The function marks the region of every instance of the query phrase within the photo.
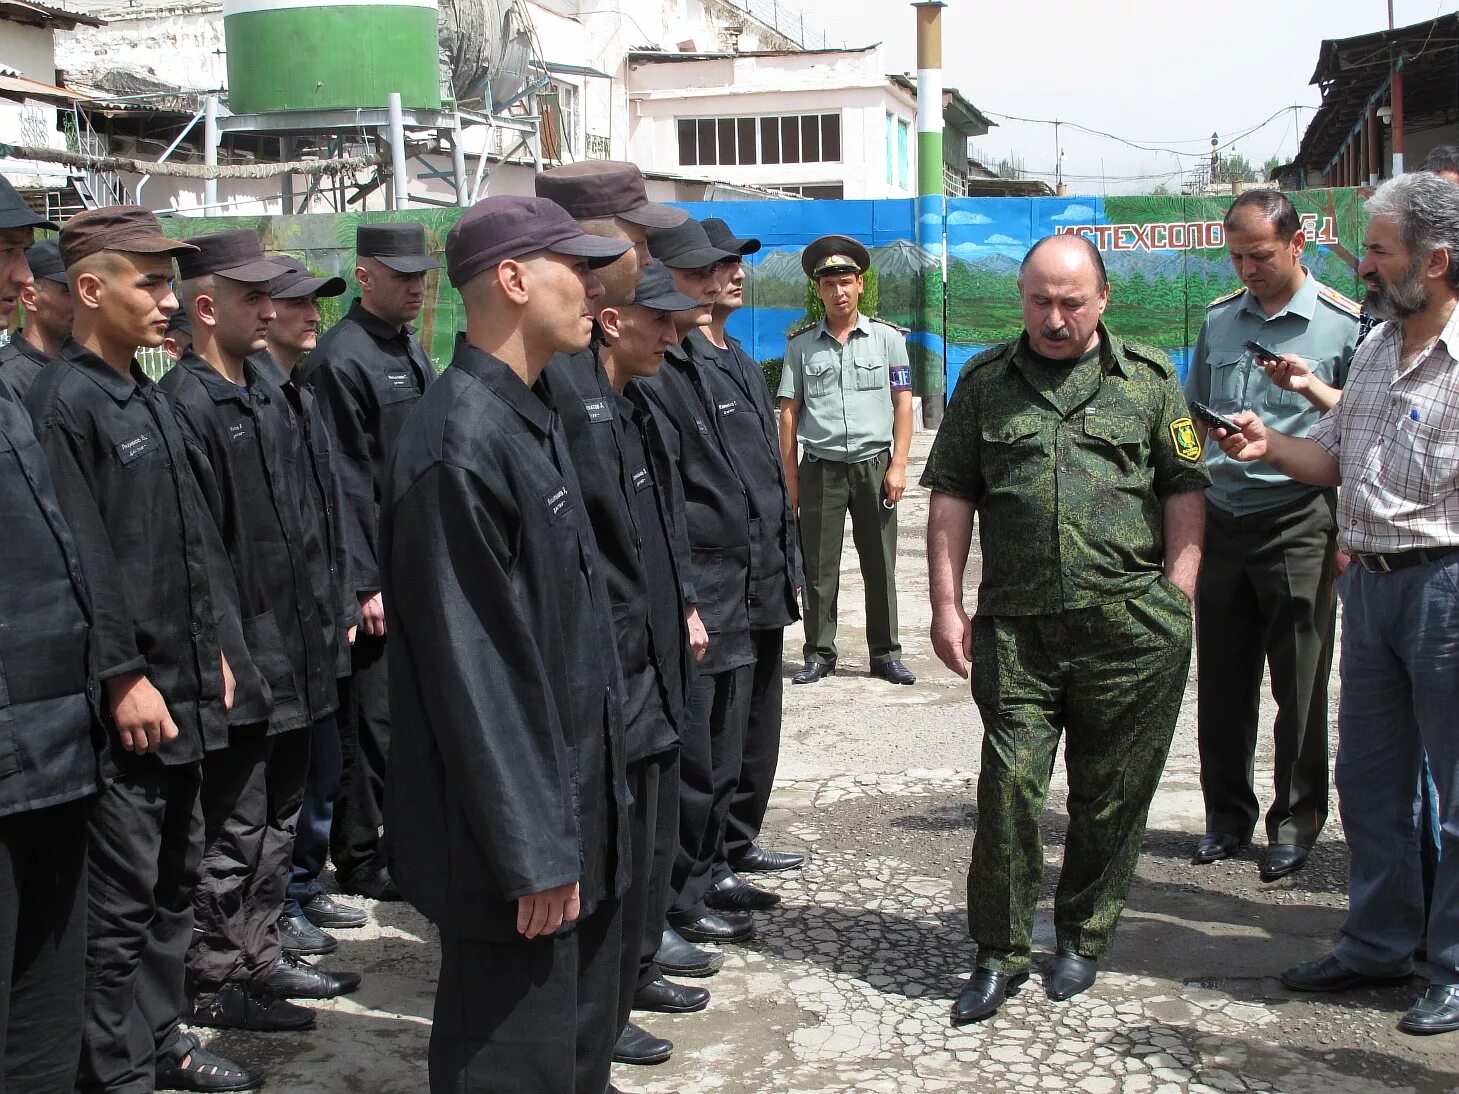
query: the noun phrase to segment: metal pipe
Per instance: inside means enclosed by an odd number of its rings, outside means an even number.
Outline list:
[[[456,118],[456,128],[452,136],[452,155],[453,177],[456,195],[456,204],[463,209],[471,205],[471,196],[468,189],[464,148],[462,144],[462,122],[458,111]]]
[[[407,162],[405,154],[403,112],[401,94],[392,91],[388,97],[388,131],[391,150],[393,207],[397,210],[405,209],[408,204],[407,181]]]
[[[203,118],[206,107],[197,112],[174,140],[159,157],[157,163],[165,162],[193,129],[199,120]],[[152,176],[148,174],[143,176],[137,187],[134,197],[134,204],[142,205],[141,197],[143,190]]]
[[[218,166],[218,148],[219,142],[218,119],[218,99],[216,95],[208,95],[205,100],[204,164],[213,167]],[[218,207],[218,183],[215,178],[204,180],[203,195],[203,204],[205,209]]]
[[[1404,86],[1402,57],[1394,63],[1392,75],[1391,101],[1392,115],[1390,120],[1392,133],[1392,176],[1396,177],[1404,173]]]

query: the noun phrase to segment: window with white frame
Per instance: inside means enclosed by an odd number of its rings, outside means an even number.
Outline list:
[[[692,118],[677,118],[679,161],[682,166],[706,166],[765,165],[842,162],[840,113],[811,113],[792,115]]]

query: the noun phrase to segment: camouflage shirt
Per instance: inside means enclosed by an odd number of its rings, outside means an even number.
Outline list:
[[[1138,596],[1163,569],[1163,502],[1172,495],[1206,488],[1210,481],[1173,367],[1160,351],[1130,343],[1116,343],[1101,325],[1099,354],[1073,366],[1051,367],[1031,354],[1025,337],[989,348],[964,367],[920,482],[924,487],[971,502],[977,509],[983,565],[977,612],[983,615],[1039,616]]]

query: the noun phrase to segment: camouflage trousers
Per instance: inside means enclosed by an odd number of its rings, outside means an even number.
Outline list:
[[[1064,862],[1054,900],[1057,945],[1094,958],[1106,952],[1128,894],[1149,808],[1169,750],[1188,673],[1192,640],[1191,606],[1182,592],[1161,577],[1134,599],[1047,615],[975,618],[971,686],[984,723],[977,826],[967,880],[969,933],[979,950],[978,965],[1017,974],[1028,968],[1035,908],[1042,885],[1044,857],[1039,823],[1061,734],[1069,786]]]

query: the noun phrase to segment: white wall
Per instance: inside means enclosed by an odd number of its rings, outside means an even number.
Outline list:
[[[52,31],[0,19],[0,66],[16,70],[26,77],[47,84],[56,84],[54,40]],[[57,129],[57,112],[54,106],[32,100],[20,102],[0,97],[0,142],[32,144],[38,140],[45,147],[64,148],[64,139]],[[65,170],[52,165],[13,160],[0,161],[5,177],[18,187],[47,187],[63,183]]]
[[[52,31],[0,19],[0,65],[17,70],[24,76],[49,84],[55,84],[55,54]]]
[[[174,86],[191,89],[212,90],[226,87],[226,62],[221,11],[209,13],[190,13],[164,17],[120,20],[99,28],[81,27],[57,35],[57,65],[63,70],[82,73],[108,69],[125,69]]]
[[[889,111],[915,128],[915,100],[885,79],[877,49],[861,53],[826,53],[635,64],[628,75],[631,130],[628,157],[648,169],[766,187],[841,182],[847,199],[904,196],[915,188],[915,132],[909,133],[908,188],[887,186],[885,116]],[[838,111],[841,115],[842,151],[840,164],[721,165],[704,167],[680,166],[677,131],[678,118],[776,115]]]

